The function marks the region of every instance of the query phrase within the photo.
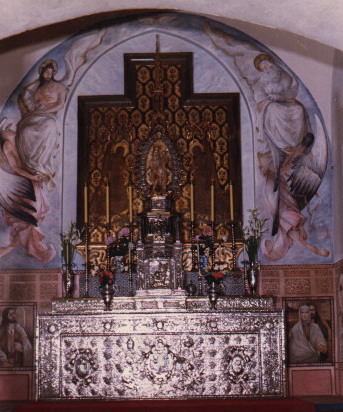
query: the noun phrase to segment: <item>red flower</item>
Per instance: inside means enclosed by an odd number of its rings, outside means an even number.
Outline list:
[[[211,275],[216,279],[222,279],[224,276],[223,272],[215,272]]]
[[[101,287],[105,286],[107,284],[113,284],[114,282],[114,274],[110,271],[106,270],[102,270],[99,274],[98,280],[99,282]]]
[[[206,226],[202,229],[204,230],[202,231],[204,236],[209,236],[209,237],[213,235],[213,232],[211,228],[212,227]]]
[[[108,278],[113,279],[113,277],[114,277],[112,272],[106,270],[103,272],[103,276],[107,276]]]

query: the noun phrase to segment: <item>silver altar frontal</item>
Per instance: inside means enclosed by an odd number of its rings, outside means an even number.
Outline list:
[[[38,398],[42,400],[65,399],[161,399],[245,397],[266,397],[285,396],[284,316],[282,311],[273,309],[273,302],[271,298],[249,296],[220,298],[216,310],[209,310],[209,300],[205,297],[174,296],[172,300],[153,296],[115,298],[111,311],[103,311],[103,302],[99,299],[63,299],[53,301],[52,313],[38,315],[36,358],[37,369],[36,384]],[[143,309],[150,306],[157,309]]]

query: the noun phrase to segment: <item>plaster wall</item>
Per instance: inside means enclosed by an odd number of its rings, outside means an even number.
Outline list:
[[[223,21],[227,23],[227,19],[235,20],[239,22],[250,22],[260,26],[279,28],[286,32],[299,34],[339,49],[343,49],[342,23],[343,13],[343,4],[337,2],[333,5],[331,0],[287,0],[287,2],[277,2],[270,0],[219,0],[212,1],[202,0],[187,2],[183,0],[175,0],[171,2],[167,0],[100,0],[96,2],[89,0],[39,0],[34,2],[18,0],[2,0],[0,4],[1,9],[0,18],[0,34],[3,38],[42,26],[99,13],[110,13],[130,10],[170,10],[203,15]]]
[[[335,52],[333,67],[332,94],[332,101],[331,105],[332,115],[333,157],[333,162],[334,166],[333,173],[334,177],[333,188],[333,218],[335,231],[334,232],[334,250],[335,260],[338,261],[342,259],[343,255],[343,221],[342,216],[343,194],[342,190],[343,174],[343,163],[342,165],[343,153],[342,141],[343,133],[343,66],[343,53],[339,51]]]
[[[331,135],[331,95],[335,50],[331,47],[326,46],[310,39],[281,30],[258,26],[250,23],[230,21],[231,26],[242,31],[264,44],[272,50],[294,71],[307,87],[313,96],[322,112],[329,135]],[[66,38],[74,33],[68,32],[58,36],[51,35],[44,38],[38,36],[33,38],[30,43],[22,47],[10,48],[0,53],[0,71],[2,78],[0,85],[0,112],[8,97],[34,63]],[[75,34],[79,29],[77,22],[74,26]]]

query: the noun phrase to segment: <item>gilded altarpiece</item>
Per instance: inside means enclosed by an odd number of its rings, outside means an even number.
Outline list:
[[[153,137],[153,124],[158,122],[166,143],[166,151],[177,166],[173,173],[177,172],[173,194],[176,212],[180,213],[183,220],[182,240],[186,242],[190,240],[190,177],[194,176],[194,195],[197,225],[200,227],[210,221],[210,186],[213,179],[215,187],[215,217],[217,237],[230,236],[224,224],[229,221],[229,182],[232,181],[234,189],[235,220],[241,220],[241,175],[239,129],[239,94],[193,94],[193,70],[191,53],[159,54],[161,61],[161,111],[156,120],[156,79],[154,54],[132,54],[124,55],[125,78],[125,93],[121,96],[101,96],[79,97],[79,169],[78,217],[83,216],[83,186],[86,181],[89,189],[89,217],[92,243],[103,243],[105,239],[105,186],[108,178],[110,189],[110,223],[116,233],[128,222],[128,191],[129,181],[133,186],[133,206],[134,216],[142,212],[144,207],[141,178],[142,168],[149,171],[149,160],[153,156],[146,150]],[[142,165],[142,158],[145,159],[146,165]]]

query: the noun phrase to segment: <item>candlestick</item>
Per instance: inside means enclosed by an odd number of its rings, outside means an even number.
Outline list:
[[[214,182],[212,178],[211,187],[211,221],[214,222]]]
[[[129,296],[133,296],[134,295],[133,286],[133,266],[132,268],[133,262],[133,252],[132,252],[130,247],[133,241],[133,225],[131,222],[129,226],[130,230],[130,235],[129,254],[129,263],[128,261],[129,269]]]
[[[88,223],[86,223],[85,228],[85,285],[84,298],[89,298],[89,228]]]
[[[129,200],[129,222],[132,223],[133,219],[132,201],[132,187],[130,184],[128,188]]]
[[[68,265],[69,261],[69,245],[67,242],[66,247],[66,259],[65,264]]]
[[[193,176],[191,177],[190,190],[190,210],[191,220],[193,223],[194,219],[194,191]]]
[[[244,241],[243,246],[243,268],[244,282],[244,286],[245,294],[249,294],[250,293],[248,281],[247,276],[247,269],[246,252],[246,246]]]
[[[85,181],[84,190],[84,223],[87,224],[88,222],[88,189],[87,184]]]
[[[230,203],[230,217],[231,221],[234,221],[234,211],[233,194],[233,186],[231,180],[229,186]]]
[[[196,261],[195,250],[194,227],[194,223],[195,222],[191,221],[191,235],[190,233],[191,239],[191,258],[192,264],[191,271],[195,271],[196,269]]]
[[[106,223],[109,224],[110,220],[110,201],[109,188],[109,184],[106,178]]]

